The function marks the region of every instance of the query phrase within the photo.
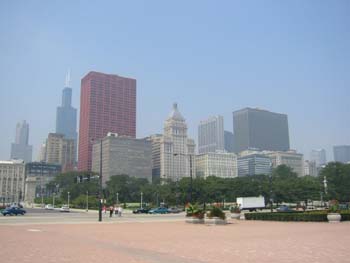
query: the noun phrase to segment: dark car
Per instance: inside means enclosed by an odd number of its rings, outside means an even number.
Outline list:
[[[276,209],[278,213],[279,212],[294,212],[294,210],[292,210],[289,206],[285,205],[283,205],[281,206]]]
[[[176,207],[172,207],[168,209],[168,213],[178,213],[182,212],[182,210]]]
[[[147,214],[148,213],[150,209],[146,208],[141,208],[133,210],[134,215],[135,214],[139,214],[146,213]]]
[[[163,207],[158,207],[160,208],[156,208],[149,210],[149,212],[147,213],[152,214],[164,214],[169,213],[168,209]]]
[[[27,212],[23,209],[18,207],[9,207],[5,209],[0,212],[4,215],[2,216],[11,215],[15,215],[17,216],[18,214],[23,215]]]

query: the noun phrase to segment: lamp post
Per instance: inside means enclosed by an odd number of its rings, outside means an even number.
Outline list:
[[[53,209],[55,206],[55,193],[53,193]]]
[[[269,197],[270,201],[270,211],[272,214],[273,210],[273,200],[272,193],[273,195],[272,184],[272,163],[271,161],[270,166],[269,182],[269,189],[270,195],[269,193],[270,197],[269,195],[270,199]]]
[[[117,191],[117,205],[119,205],[119,193]]]
[[[41,192],[40,190],[41,198],[41,207],[44,208],[44,204],[42,203],[44,203],[43,198],[43,163],[41,160],[40,164],[41,170],[41,175],[40,186]]]
[[[87,190],[86,192],[86,212],[88,212],[88,200],[89,194],[88,196],[89,192]]]
[[[141,200],[140,205],[141,210],[143,207],[143,192],[141,192],[141,198],[140,202]]]
[[[191,154],[175,153],[172,155],[175,156],[181,155],[187,157],[189,156],[190,164],[190,203],[192,203],[192,199],[193,183],[192,168],[192,156]]]
[[[101,138],[100,143],[100,158],[99,181],[99,222],[103,221],[102,220],[102,142],[103,142]]]
[[[67,192],[68,198],[68,209],[70,206],[70,192]]]

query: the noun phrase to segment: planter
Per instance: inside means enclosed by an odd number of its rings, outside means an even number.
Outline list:
[[[327,216],[328,222],[331,223],[339,223],[341,219],[341,215],[338,213],[328,213]]]
[[[202,219],[194,217],[193,217],[189,217],[185,219],[186,223],[199,224],[204,224],[204,218],[200,218]]]
[[[205,224],[212,225],[226,225],[227,223],[227,221],[223,219],[217,217],[213,217],[211,218],[205,218]]]
[[[235,219],[239,220],[241,216],[241,214],[239,213],[231,213],[231,219]]]

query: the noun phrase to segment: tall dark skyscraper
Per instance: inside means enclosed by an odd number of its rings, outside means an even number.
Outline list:
[[[345,163],[350,162],[350,145],[338,145],[333,147],[334,157],[334,161],[339,162]]]
[[[233,112],[233,122],[234,136],[235,152],[237,153],[245,150],[252,149],[279,151],[288,151],[290,148],[289,139],[288,118],[286,114],[281,114],[259,109],[245,108],[240,110]]]
[[[234,152],[234,134],[232,132],[228,131],[225,130],[224,133],[224,147],[225,151],[232,153]]]
[[[104,138],[108,132],[118,133],[120,135],[124,135],[136,138],[136,80],[115,75],[94,72],[90,72],[81,81],[80,121],[79,132],[79,154],[78,169],[82,171],[86,170],[91,172],[92,160],[92,145],[94,141]]]
[[[56,133],[63,134],[66,139],[73,139],[75,142],[75,149],[77,149],[76,144],[77,146],[77,109],[73,108],[71,104],[72,96],[72,90],[70,87],[70,73],[68,72],[66,79],[65,87],[62,93],[62,105],[57,107],[56,120]]]
[[[29,125],[25,120],[22,122],[17,124],[16,129],[16,134],[15,143],[11,143],[11,159],[20,159],[24,161],[25,162],[31,162],[32,158],[32,146],[28,145],[29,137]]]

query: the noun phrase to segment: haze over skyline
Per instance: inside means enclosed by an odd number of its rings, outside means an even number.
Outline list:
[[[0,2],[0,88],[1,92],[0,111],[2,122],[0,133],[0,160],[9,160],[11,144],[15,139],[16,123],[25,119],[30,125],[29,144],[34,145],[33,160],[37,157],[39,146],[47,137],[48,133],[55,131],[56,107],[60,105],[67,69],[72,68],[71,86],[73,90],[72,105],[80,111],[80,81],[90,70],[135,78],[137,82],[137,138],[163,132],[164,122],[171,110],[173,102],[177,102],[180,111],[187,121],[190,137],[196,140],[199,121],[218,114],[223,116],[226,130],[232,131],[232,112],[245,107],[257,107],[288,115],[291,148],[305,154],[307,160],[312,148],[326,148],[328,161],[333,159],[332,145],[350,144],[350,119],[349,115],[350,81],[350,34],[350,1],[297,1],[293,2],[267,1],[223,1],[218,4],[210,1],[178,1],[174,2],[154,1],[122,2],[102,1],[6,1]]]

